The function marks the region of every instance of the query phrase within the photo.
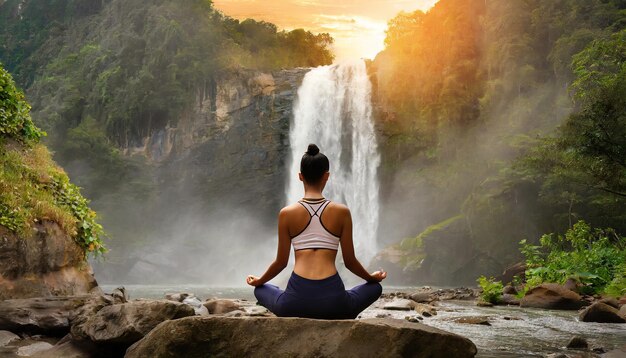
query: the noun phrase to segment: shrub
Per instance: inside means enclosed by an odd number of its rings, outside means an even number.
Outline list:
[[[481,297],[484,301],[489,302],[495,304],[499,303],[502,299],[503,285],[501,281],[495,281],[494,277],[486,278],[485,276],[481,276],[476,280],[482,289]]]
[[[527,269],[526,274],[527,283],[531,282],[535,284],[546,282],[564,283],[567,279],[572,278],[583,283],[582,292],[590,294],[603,292],[610,287],[613,291],[623,286],[624,264],[626,266],[626,238],[618,236],[613,229],[593,229],[585,222],[581,220],[566,232],[565,236],[552,234],[546,234],[541,237],[539,245],[531,245],[524,240],[520,242],[520,250],[526,258]]]

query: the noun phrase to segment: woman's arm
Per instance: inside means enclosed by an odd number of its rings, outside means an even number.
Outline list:
[[[263,275],[259,278],[252,276],[248,276],[247,283],[253,286],[259,286],[271,280],[283,270],[287,266],[290,253],[290,246],[291,242],[288,229],[288,223],[286,218],[287,212],[284,207],[279,213],[278,224],[278,245],[276,258],[269,266]]]
[[[345,265],[351,272],[369,282],[381,282],[386,276],[386,272],[382,271],[377,271],[370,275],[355,256],[352,232],[352,223],[351,214],[348,208],[346,206],[344,214],[343,227],[340,241],[343,259]]]

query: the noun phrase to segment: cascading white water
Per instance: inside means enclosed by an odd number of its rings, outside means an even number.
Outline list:
[[[288,202],[292,203],[302,198],[303,192],[302,185],[297,176],[300,160],[309,143],[315,143],[330,160],[330,178],[325,191],[325,197],[337,202],[345,203],[351,209],[353,221],[353,235],[357,257],[366,263],[374,256],[377,250],[376,239],[379,215],[379,203],[377,171],[380,161],[372,117],[371,96],[371,84],[367,74],[364,60],[354,62],[315,68],[306,74],[297,93],[297,99],[294,105],[294,122],[290,130],[291,162],[288,168],[289,179],[286,192]]]

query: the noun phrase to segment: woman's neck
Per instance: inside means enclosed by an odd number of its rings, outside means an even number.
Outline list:
[[[314,188],[305,188],[304,197],[305,198],[312,199],[323,198],[323,194],[322,194],[321,190]]]

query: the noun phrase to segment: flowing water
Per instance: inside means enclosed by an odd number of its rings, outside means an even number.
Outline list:
[[[376,236],[378,227],[379,207],[377,170],[380,162],[372,116],[371,97],[371,85],[364,61],[359,61],[315,68],[306,74],[298,91],[297,100],[294,106],[294,121],[290,131],[291,160],[288,171],[289,177],[286,189],[286,196],[289,204],[302,198],[302,185],[297,176],[300,160],[309,143],[316,143],[329,158],[331,175],[325,191],[325,196],[334,201],[345,203],[351,210],[353,219],[355,252],[366,264],[377,252]]]

